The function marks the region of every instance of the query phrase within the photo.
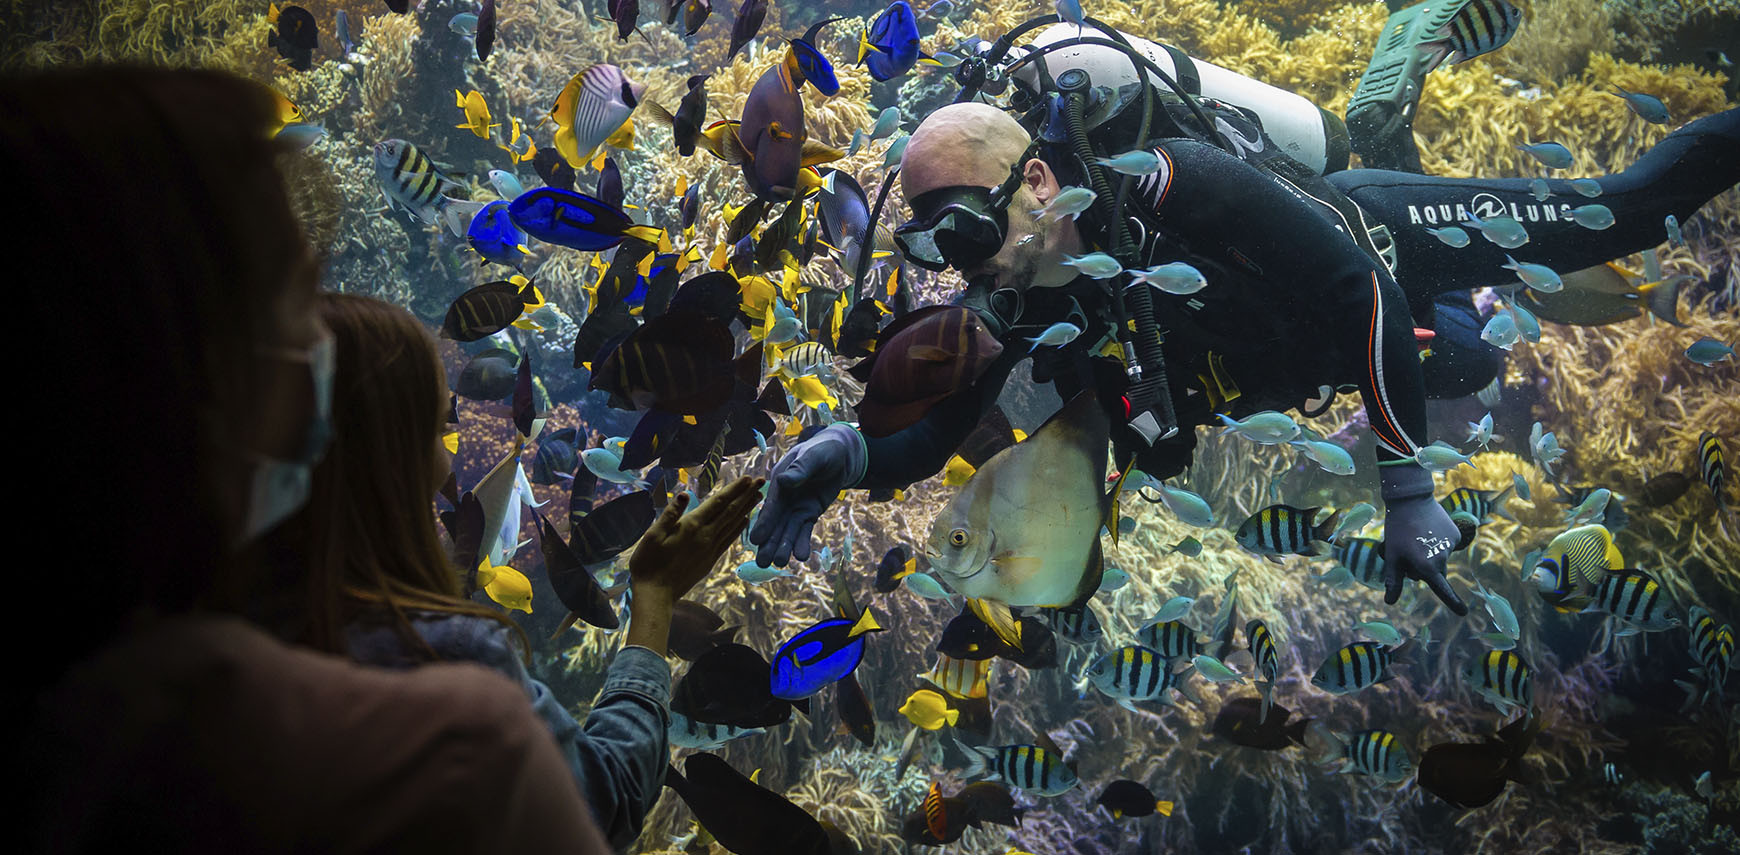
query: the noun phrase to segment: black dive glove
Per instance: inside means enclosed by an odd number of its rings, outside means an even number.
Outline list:
[[[1431,473],[1410,460],[1379,468],[1382,496],[1386,505],[1384,552],[1385,602],[1393,605],[1399,597],[1404,579],[1413,578],[1424,582],[1456,615],[1467,615],[1468,607],[1454,591],[1445,577],[1447,559],[1460,537],[1460,532],[1447,513],[1433,498],[1433,479]]]
[[[750,541],[758,546],[756,561],[761,566],[786,566],[791,558],[805,562],[811,553],[811,534],[816,521],[844,489],[858,484],[864,476],[868,462],[867,445],[854,427],[836,422],[795,447],[776,463],[767,484],[766,500],[750,533]]]

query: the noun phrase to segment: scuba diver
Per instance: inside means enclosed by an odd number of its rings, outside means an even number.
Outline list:
[[[761,565],[808,559],[813,524],[844,488],[888,491],[936,474],[995,403],[1011,369],[1031,355],[1035,383],[1052,382],[1063,400],[1092,389],[1112,420],[1114,464],[1164,480],[1191,463],[1196,426],[1267,410],[1321,414],[1338,392],[1359,390],[1375,438],[1385,515],[1385,601],[1396,603],[1405,578],[1421,580],[1459,616],[1468,609],[1443,576],[1460,531],[1433,497],[1433,476],[1415,458],[1427,436],[1422,344],[1448,363],[1439,382],[1473,392],[1497,371],[1470,301],[1466,318],[1454,317],[1471,288],[1504,283],[1504,251],[1482,239],[1456,251],[1424,230],[1507,213],[1528,226],[1528,260],[1571,271],[1657,244],[1664,215],[1685,216],[1740,179],[1740,110],[1706,117],[1671,134],[1625,172],[1598,179],[1618,222],[1596,240],[1561,207],[1533,199],[1526,179],[1446,179],[1375,169],[1345,171],[1349,144],[1341,121],[1293,95],[1087,19],[1090,31],[1056,23],[1011,63],[1003,63],[1016,38],[1057,18],[1047,16],[1024,24],[960,65],[961,97],[927,117],[911,135],[898,175],[913,216],[894,233],[905,258],[929,270],[958,270],[968,284],[955,303],[970,309],[1004,348],[968,387],[930,405],[925,412],[873,431],[835,422],[801,442],[773,466],[765,505],[750,535]],[[1209,285],[1186,295],[1144,286],[1131,272],[1180,260],[1200,270]],[[1071,187],[1092,189],[1093,200],[1076,218],[1035,215]],[[1062,262],[1098,251],[1111,255],[1122,269],[1096,279]],[[1140,150],[1153,154],[1145,174],[1116,174],[1101,161]],[[1027,344],[1060,321],[1081,331],[1063,345]],[[1451,322],[1434,324],[1434,297],[1449,296]],[[1011,88],[1010,111],[978,101]],[[1573,197],[1566,181],[1548,181],[1556,195]],[[1110,335],[1115,352],[1093,349]]]

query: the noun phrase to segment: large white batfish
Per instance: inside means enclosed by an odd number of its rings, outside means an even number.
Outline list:
[[[1085,602],[1101,584],[1102,566],[1099,536],[1109,503],[1102,489],[1110,427],[1100,404],[1091,394],[1082,392],[1046,421],[1033,436],[996,454],[974,473],[934,520],[928,546],[931,567],[954,590],[975,601],[975,611],[1006,617],[1009,606],[1069,606]],[[1002,622],[986,617],[994,628]]]

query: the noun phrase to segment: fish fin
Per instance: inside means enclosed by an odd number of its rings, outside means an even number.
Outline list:
[[[847,155],[841,150],[814,140],[806,140],[803,144],[800,160],[800,167],[810,167],[843,159]]]
[[[972,598],[968,602],[972,612],[991,628],[1002,641],[1018,650],[1022,650],[1020,625],[1007,604],[991,600]]]
[[[650,100],[645,100],[642,104],[643,108],[649,112],[651,117],[656,123],[668,128],[674,124],[674,115],[660,104]]]
[[[1158,800],[1155,805],[1157,812],[1164,816],[1170,817],[1174,809],[1175,803],[1169,800]]]
[[[848,638],[852,638],[865,633],[875,631],[881,631],[882,627],[877,624],[869,608],[865,608],[849,631]]]
[[[969,745],[957,738],[955,741],[958,748],[966,755],[968,762],[968,768],[962,772],[962,777],[967,778],[977,777],[986,773],[987,769],[987,756],[980,748]]]
[[[728,162],[739,165],[753,162],[753,155],[745,147],[735,124],[731,124],[726,127],[721,134],[720,156]]]
[[[1690,276],[1675,276],[1641,286],[1637,290],[1645,299],[1645,305],[1650,314],[1673,326],[1681,327],[1686,325],[1677,318],[1677,307],[1679,287],[1683,282],[1690,280]]]
[[[1128,698],[1123,698],[1118,700],[1118,705],[1132,712],[1139,712],[1132,699]]]

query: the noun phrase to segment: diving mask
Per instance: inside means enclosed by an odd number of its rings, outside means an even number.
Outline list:
[[[998,204],[992,188],[967,185],[955,185],[928,191],[914,198],[911,203],[915,217],[894,230],[895,241],[905,256],[914,263],[929,270],[942,271],[952,266],[958,270],[970,269],[996,254],[1003,244],[1007,228],[1007,197]]]

